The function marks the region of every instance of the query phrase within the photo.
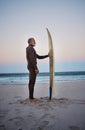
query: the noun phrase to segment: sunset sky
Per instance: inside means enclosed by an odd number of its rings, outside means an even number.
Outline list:
[[[46,26],[48,28],[52,36],[54,48],[55,62],[55,71],[85,71],[85,0],[0,0],[0,73],[25,72],[27,72],[26,63],[27,65],[26,59],[25,52],[27,45],[27,41],[29,37],[34,37],[37,43],[35,48],[38,54],[42,55],[47,54],[48,54],[48,39],[46,30]],[[49,61],[50,60],[47,59],[43,60],[38,60],[38,65],[41,72],[49,71]]]

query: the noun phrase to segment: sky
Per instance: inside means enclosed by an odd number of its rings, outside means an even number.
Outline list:
[[[27,42],[28,38],[33,37],[35,38],[36,42],[37,43],[35,48],[37,52],[39,55],[43,55],[48,54],[49,50],[48,43],[48,39],[47,35],[46,28],[48,28],[52,36],[53,44],[54,48],[55,70],[56,71],[85,71],[85,0],[0,0],[0,73],[10,73],[27,72],[27,69],[26,64],[27,66],[26,57],[26,47],[28,46]],[[44,72],[49,71],[49,60],[48,58],[43,60],[38,60],[38,65],[40,72]]]

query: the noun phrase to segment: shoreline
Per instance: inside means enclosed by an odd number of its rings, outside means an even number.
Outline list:
[[[58,81],[54,81],[54,84],[58,84],[61,83],[59,84],[66,83],[70,83],[81,82],[85,82],[85,79],[79,79],[81,80],[77,79],[79,80],[69,80],[63,81],[65,80],[61,81],[60,80]],[[2,85],[27,85],[29,83],[18,83],[12,82],[10,83],[0,83],[0,87]],[[37,80],[35,85],[38,84],[49,84],[49,82],[37,82]]]

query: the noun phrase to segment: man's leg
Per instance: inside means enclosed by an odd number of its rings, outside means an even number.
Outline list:
[[[29,70],[29,85],[28,83],[29,91],[29,99],[33,99],[34,97],[33,98],[34,92],[34,87],[36,79],[36,74],[34,70]]]

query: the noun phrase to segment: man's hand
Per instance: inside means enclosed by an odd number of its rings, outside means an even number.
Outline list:
[[[35,73],[38,74],[39,72],[38,68],[37,70],[36,68]]]
[[[48,54],[48,57],[50,57],[50,51]]]

